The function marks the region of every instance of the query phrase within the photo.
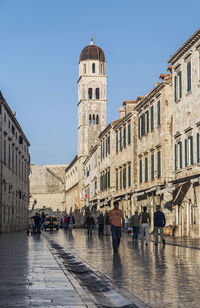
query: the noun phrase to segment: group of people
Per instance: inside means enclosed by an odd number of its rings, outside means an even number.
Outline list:
[[[151,219],[150,215],[147,211],[147,207],[144,205],[143,210],[139,215],[137,210],[131,219],[131,223],[129,225],[129,221],[125,220],[123,216],[123,211],[119,209],[119,202],[115,200],[114,204],[114,208],[108,214],[110,221],[111,227],[112,241],[114,253],[117,253],[120,242],[121,236],[121,228],[125,223],[125,230],[130,225],[133,231],[133,239],[138,240],[139,229],[141,233],[141,242],[148,245],[149,239],[149,227],[151,224]],[[164,246],[165,242],[164,236],[163,229],[166,223],[165,215],[161,210],[159,205],[156,206],[156,211],[154,214],[154,227],[155,245],[158,245],[158,234],[160,233],[161,240]]]
[[[35,234],[40,235],[41,234],[41,230],[43,230],[44,226],[45,219],[45,215],[43,211],[42,214],[37,213],[32,217],[31,218],[33,221],[32,231],[34,235]],[[29,227],[27,231],[28,235],[29,233],[31,228]]]

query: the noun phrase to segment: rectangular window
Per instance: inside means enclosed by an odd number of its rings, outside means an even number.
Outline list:
[[[122,189],[122,169],[120,169],[120,189]]]
[[[152,154],[151,157],[151,178],[153,181],[154,177],[154,154]]]
[[[191,62],[190,60],[187,64],[187,91],[190,92],[191,90]]]
[[[158,101],[157,104],[157,125],[160,126],[161,122],[160,108],[160,101]]]
[[[126,168],[127,167],[123,168],[123,188],[126,188]]]
[[[151,132],[154,128],[154,106],[152,105],[150,110],[151,112]]]
[[[149,158],[145,157],[145,182],[149,181],[148,180],[148,159]]]
[[[107,158],[108,150],[108,142],[107,137],[105,140],[106,144],[106,148],[105,155]]]
[[[126,147],[126,127],[124,127],[123,130],[123,143],[125,149]]]
[[[188,165],[188,141],[189,140],[185,139],[185,167],[189,166]]]
[[[157,154],[157,177],[159,178],[161,175],[161,154],[160,150]]]
[[[108,154],[110,154],[110,134],[108,137]]]
[[[182,167],[182,142],[181,141],[179,142],[178,143],[179,152],[178,150],[179,153],[179,169],[183,168]]]
[[[178,78],[179,92],[179,99],[183,98],[182,97],[182,74],[180,70],[178,73]]]
[[[118,153],[118,132],[116,132],[116,153]]]
[[[200,159],[200,152],[199,149],[200,151],[199,147],[200,143],[199,142],[199,133],[197,133],[197,163],[199,163]]]
[[[4,138],[4,161],[6,164],[6,140]]]
[[[141,138],[141,130],[140,132],[141,128],[140,124],[141,122],[141,117],[139,117],[138,120],[138,138]]]
[[[139,163],[139,182],[142,183],[142,160],[140,160]]]
[[[149,133],[149,113],[148,109],[145,113],[146,119],[146,132]]]
[[[118,189],[118,169],[116,169],[116,192]]]
[[[193,136],[191,136],[189,137],[189,141],[190,153],[189,151],[190,157],[190,165],[193,165]]]
[[[102,142],[101,140],[101,142],[101,161],[103,157]]]
[[[174,76],[174,100],[176,103],[177,99],[177,76]]]
[[[120,129],[120,150],[122,150],[122,129]]]
[[[104,138],[102,142],[103,143],[102,156],[104,159],[105,149],[105,144],[104,140],[105,142]]]
[[[129,122],[128,127],[128,144],[131,144],[131,125]]]
[[[141,136],[144,136],[145,134],[145,114],[142,114],[141,119]]]
[[[107,187],[110,188],[110,170],[108,170],[107,175]]]
[[[174,147],[174,168],[176,172],[177,169],[177,144],[175,144]]]
[[[128,185],[130,188],[131,184],[131,165],[129,165],[128,168]]]

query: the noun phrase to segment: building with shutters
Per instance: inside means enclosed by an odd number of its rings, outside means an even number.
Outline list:
[[[200,143],[199,139],[200,131],[200,28],[170,57],[169,62],[172,66],[173,95],[173,176],[172,186],[173,184],[173,196],[172,201],[175,213],[175,222],[177,230],[177,234],[181,236],[200,236]]]
[[[3,232],[17,231],[25,229],[28,223],[29,188],[29,175],[30,163],[29,148],[30,144],[25,135],[16,118],[16,113],[11,111],[9,106],[0,92],[0,233]]]

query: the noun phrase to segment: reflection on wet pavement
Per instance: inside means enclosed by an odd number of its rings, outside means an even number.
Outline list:
[[[49,236],[61,243],[67,249],[81,258],[93,267],[114,281],[116,285],[123,288],[152,307],[160,308],[163,307],[175,308],[180,307],[199,307],[200,299],[199,287],[200,265],[200,250],[193,249],[168,245],[164,248],[160,245],[156,246],[152,243],[149,243],[149,246],[141,245],[140,241],[134,243],[131,238],[124,236],[120,245],[119,255],[113,255],[110,236],[99,237],[95,232],[92,238],[88,238],[85,230],[73,230],[73,237],[61,229],[60,231],[49,234]]]

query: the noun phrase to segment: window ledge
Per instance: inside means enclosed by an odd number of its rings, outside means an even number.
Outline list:
[[[192,92],[191,90],[185,94],[186,97],[190,95]]]
[[[182,99],[183,98],[179,98],[176,102],[177,103],[179,103]]]

